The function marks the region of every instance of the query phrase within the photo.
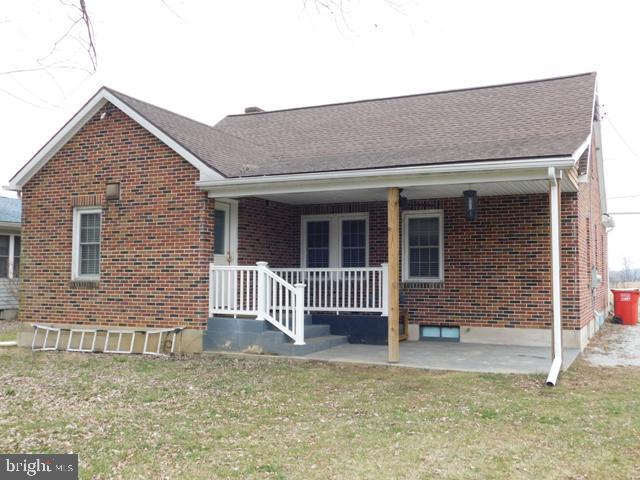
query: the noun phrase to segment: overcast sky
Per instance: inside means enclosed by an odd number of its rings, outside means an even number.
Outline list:
[[[610,0],[606,2],[572,1],[475,1],[367,0],[348,2],[336,16],[303,0],[234,0],[226,1],[166,0],[86,0],[94,25],[99,67],[94,75],[67,69],[0,76],[0,159],[0,182],[5,186],[11,177],[103,84],[210,124],[252,105],[273,109],[502,83],[597,71],[600,100],[604,105],[603,146],[609,211],[640,211],[640,138],[638,134],[640,99],[638,50],[640,39],[635,2]],[[80,24],[51,52],[55,43],[69,27],[75,11],[56,1],[4,2],[0,17],[0,72],[37,66],[36,59],[46,57],[43,62],[90,67],[78,38],[84,38]],[[640,268],[640,216],[616,216],[616,228],[610,235],[610,267],[619,268],[625,255]],[[612,198],[637,194],[632,198]]]

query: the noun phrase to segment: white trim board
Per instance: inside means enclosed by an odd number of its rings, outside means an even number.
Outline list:
[[[402,230],[402,266],[401,277],[403,282],[416,283],[439,283],[444,281],[444,210],[408,210],[402,212],[402,222],[401,226]],[[409,220],[413,218],[439,218],[439,252],[439,277],[410,277],[409,272]]]
[[[537,180],[547,180],[547,170],[550,165],[561,170],[574,167],[576,162],[571,156],[547,159],[531,159],[507,161],[494,161],[412,167],[404,167],[301,174],[237,178],[229,178],[222,180],[203,180],[196,183],[199,187],[209,192],[209,197],[241,197],[295,193],[386,188],[391,186],[402,187],[439,185],[461,185],[492,182],[513,182]],[[567,182],[562,191],[577,191],[577,186]]]
[[[201,177],[220,179],[224,177],[213,169],[151,122],[113,94],[106,87],[102,87],[29,161],[11,180],[7,189],[19,191],[73,136],[108,102],[112,104],[148,131],[192,165],[200,172]]]
[[[99,271],[100,271],[102,248],[102,229],[103,213],[101,207],[91,206],[85,207],[74,207],[73,211],[72,242],[72,260],[71,281],[99,281],[100,277],[100,272],[96,275],[80,274],[80,230],[81,214],[92,214],[96,213],[100,215],[100,234],[99,243],[100,247],[99,252]]]

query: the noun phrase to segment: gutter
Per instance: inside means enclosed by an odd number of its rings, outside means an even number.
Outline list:
[[[357,189],[393,186],[401,187],[415,185],[442,184],[445,179],[454,183],[473,183],[476,176],[479,182],[492,180],[497,174],[501,180],[538,180],[547,178],[546,169],[550,167],[562,170],[575,166],[575,159],[570,155],[560,157],[519,159],[515,160],[476,162],[470,162],[451,164],[340,171],[274,175],[220,179],[201,179],[195,185],[218,196],[247,196],[274,193],[292,193],[314,191],[339,190],[344,188]],[[425,177],[438,175],[448,177],[427,181]],[[418,177],[422,178],[425,183],[421,183]]]
[[[552,353],[553,359],[546,382],[547,386],[555,386],[563,363],[562,352],[562,333],[561,310],[560,241],[560,189],[556,169],[550,166],[548,169],[551,227],[551,247],[552,269],[552,308],[553,312],[552,327]]]

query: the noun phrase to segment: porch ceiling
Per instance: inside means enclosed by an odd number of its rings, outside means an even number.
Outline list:
[[[442,198],[462,197],[464,190],[471,189],[476,190],[480,196],[514,195],[544,193],[549,191],[548,181],[543,179],[536,180],[499,182],[492,182],[418,186],[403,187],[402,195],[409,199]],[[369,189],[357,189],[278,194],[258,195],[259,198],[290,204],[302,205],[307,204],[360,202],[373,201],[387,201],[387,188],[371,188]],[[563,179],[563,191],[575,191],[575,187],[569,179]]]

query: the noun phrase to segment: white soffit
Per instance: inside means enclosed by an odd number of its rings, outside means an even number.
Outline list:
[[[496,182],[447,185],[438,185],[414,187],[403,187],[402,196],[411,199],[451,198],[456,197],[462,197],[462,192],[467,189],[477,190],[479,196],[520,195],[549,193],[549,185],[547,180],[540,179],[520,182]],[[387,188],[382,188],[333,191],[264,195],[258,195],[259,198],[285,203],[303,205],[308,204],[341,203],[377,201],[387,201]],[[575,186],[564,176],[562,182],[563,191],[575,191]]]

